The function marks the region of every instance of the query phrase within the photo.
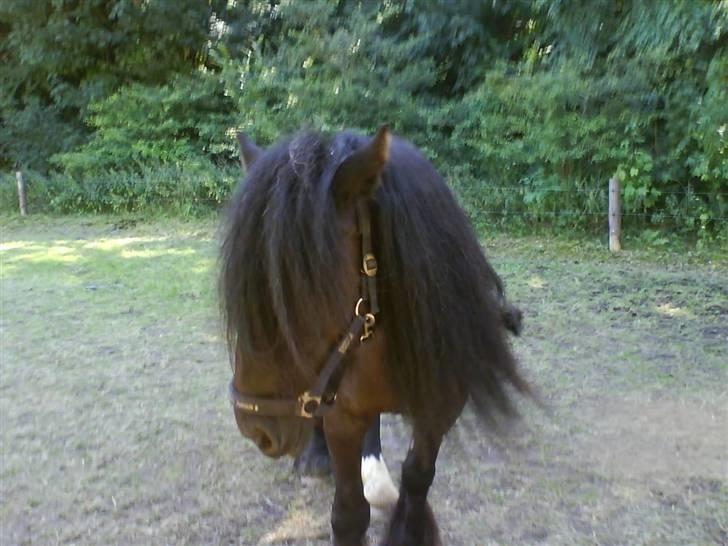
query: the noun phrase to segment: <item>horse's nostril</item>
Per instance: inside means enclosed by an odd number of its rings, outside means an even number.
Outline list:
[[[266,452],[271,449],[273,443],[269,436],[268,436],[263,433],[259,435],[256,441],[258,447],[261,451]]]
[[[257,428],[255,432],[254,438],[253,438],[257,446],[263,453],[267,455],[272,456],[278,451],[278,447],[273,436],[261,428]]]

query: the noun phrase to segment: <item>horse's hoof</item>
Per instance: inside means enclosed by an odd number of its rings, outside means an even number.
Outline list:
[[[381,544],[389,546],[442,546],[439,530],[430,506],[426,503],[420,514],[413,514],[407,506],[406,498],[403,496],[398,502],[394,510],[385,541]]]
[[[364,487],[364,495],[367,501],[373,509],[372,514],[375,517],[379,515],[376,511],[385,511],[395,505],[399,497],[399,493],[392,480],[383,458],[371,455],[362,458],[361,469],[362,480]]]

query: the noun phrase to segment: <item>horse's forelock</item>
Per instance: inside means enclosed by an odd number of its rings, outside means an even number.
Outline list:
[[[322,322],[315,317],[342,315],[344,305],[336,299],[341,283],[339,276],[340,237],[335,207],[328,190],[337,162],[344,150],[339,141],[334,142],[318,133],[309,132],[299,134],[270,148],[260,155],[234,195],[229,206],[222,250],[222,270],[220,282],[221,304],[227,330],[229,351],[252,352],[269,349],[282,342],[294,360],[300,360],[300,352],[307,339],[317,336]]]

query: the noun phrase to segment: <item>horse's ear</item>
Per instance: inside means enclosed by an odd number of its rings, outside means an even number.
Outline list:
[[[380,176],[389,157],[389,152],[391,137],[388,127],[384,125],[377,132],[368,145],[356,151],[344,160],[337,170],[332,185],[335,202],[339,207],[349,205],[359,198],[366,197],[372,194],[379,184]]]
[[[239,152],[241,164],[244,170],[249,170],[251,166],[254,162],[262,153],[261,149],[256,146],[254,142],[243,133],[239,131],[236,134],[239,145]]]

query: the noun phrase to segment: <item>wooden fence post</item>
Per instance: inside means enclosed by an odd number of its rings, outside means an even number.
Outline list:
[[[18,194],[19,207],[21,216],[27,216],[26,204],[25,187],[24,182],[23,175],[21,171],[17,171],[16,175]]]
[[[620,184],[618,178],[612,177],[609,181],[609,249],[612,253],[621,251],[621,245],[620,241],[621,233],[621,219],[620,196]]]

